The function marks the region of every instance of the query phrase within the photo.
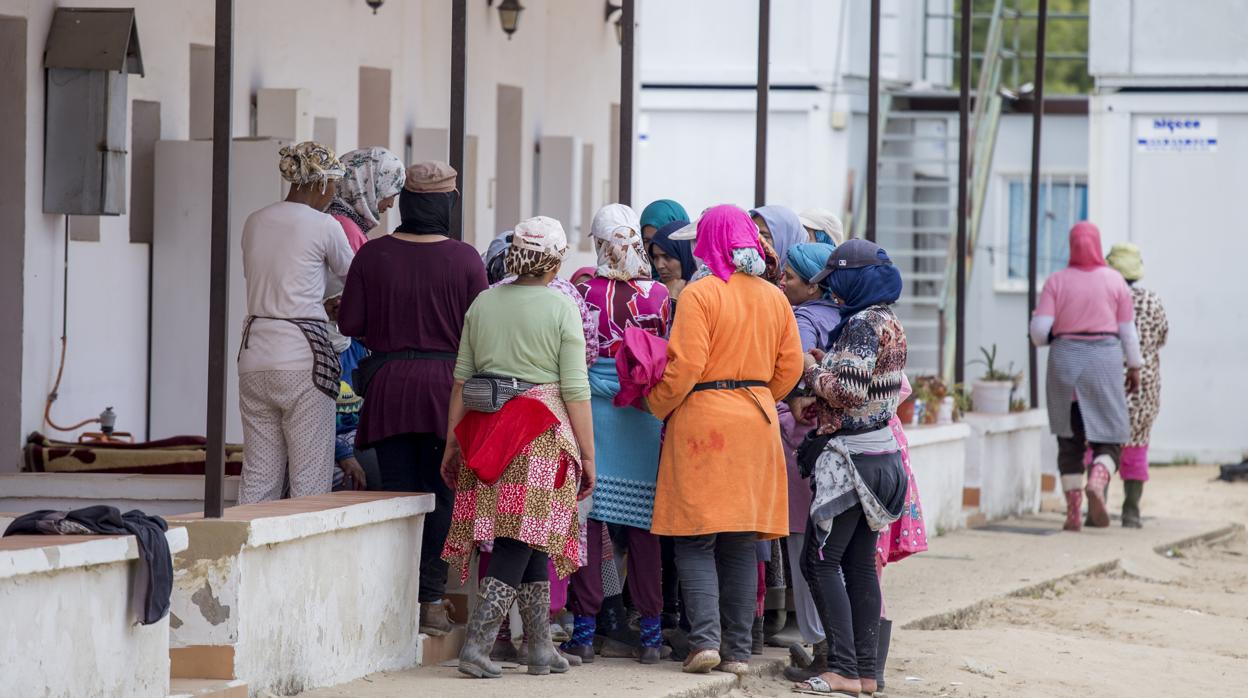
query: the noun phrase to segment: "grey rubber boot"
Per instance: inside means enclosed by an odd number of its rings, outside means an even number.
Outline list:
[[[477,678],[499,678],[502,674],[501,668],[491,660],[490,654],[501,625],[517,595],[517,590],[494,577],[485,577],[480,581],[476,606],[467,626],[465,642],[459,656],[458,671]]]
[[[569,670],[569,662],[555,650],[551,634],[549,617],[550,595],[550,581],[521,583],[518,593],[518,603],[527,645],[527,657],[528,673],[532,675],[544,675],[550,673],[563,673]]]
[[[891,638],[892,621],[881,617],[877,639],[876,677],[877,685],[877,692],[885,690],[885,667],[888,657]]]
[[[1128,528],[1142,528],[1142,521],[1140,511],[1140,502],[1145,481],[1135,480],[1123,480],[1125,498],[1122,509],[1122,526]]]

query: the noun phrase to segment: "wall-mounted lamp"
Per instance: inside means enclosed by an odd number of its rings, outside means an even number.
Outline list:
[[[372,9],[374,15],[376,15],[378,10],[383,4],[385,0],[366,0],[366,4]]]
[[[614,25],[618,43],[622,45],[623,38],[622,11],[622,5],[614,5],[610,0],[606,0],[605,5],[605,21],[610,22],[612,15],[618,12],[620,16],[616,17]]]
[[[518,28],[518,24],[521,12],[525,9],[518,0],[502,0],[499,5],[498,9],[501,27],[506,34],[509,41]],[[487,5],[493,7],[493,0],[487,0]]]

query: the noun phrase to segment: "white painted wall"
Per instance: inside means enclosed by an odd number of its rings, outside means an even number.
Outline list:
[[[433,508],[433,495],[395,496],[340,493],[319,498],[323,508],[309,512],[307,499],[269,505],[258,518],[245,507],[236,508],[229,520],[182,519],[191,540],[188,548],[176,558],[171,611],[178,619],[171,633],[172,647],[233,646],[234,676],[245,681],[254,696],[270,691],[285,696],[313,688],[348,682],[366,674],[410,668],[421,662],[418,597],[420,552],[424,515]]]
[[[1095,0],[1090,6],[1089,70],[1097,79],[1098,87],[1125,86],[1211,86],[1248,85],[1248,51],[1243,50],[1248,41],[1248,0],[1218,0],[1214,2],[1173,2],[1169,0]]]
[[[693,217],[706,207],[722,203],[733,203],[749,208],[754,198],[754,93],[750,91],[642,90],[642,114],[638,128],[640,140],[636,151],[637,183],[635,199],[639,208],[658,198],[673,198],[681,203]],[[849,98],[834,99],[828,92],[805,90],[772,93],[769,120],[767,201],[800,210],[817,206],[840,210],[844,201],[850,129],[834,130],[829,126],[834,103],[847,110]]]
[[[979,509],[989,520],[1035,513],[1039,510],[1042,464],[1041,442],[1047,438],[1048,414],[1040,409],[1003,415],[971,413],[964,416],[964,421],[972,432],[966,446],[966,487],[978,487],[980,492]]]
[[[969,428],[966,424],[957,423],[945,425],[912,427],[906,429],[910,462],[919,494],[923,517],[929,538],[943,534],[964,526],[962,507]]]
[[[335,118],[338,151],[353,149],[358,131],[357,92],[360,65],[392,70],[391,147],[401,154],[405,133],[412,128],[446,128],[449,124],[449,2],[389,2],[374,16],[362,0],[270,0],[236,4],[234,137],[250,135],[250,96],[261,87],[307,88],[313,116]],[[518,33],[509,42],[498,25],[497,9],[480,2],[468,3],[468,132],[480,137],[480,165],[470,186],[477,186],[477,221],[493,221],[487,189],[493,174],[496,83],[505,82],[525,88],[525,162],[522,185],[522,214],[532,215],[533,142],[542,134],[573,136],[596,145],[595,179],[607,180],[610,104],[618,99],[619,50],[613,26],[603,21],[600,5],[572,0],[528,0]],[[69,324],[70,350],[54,417],[62,422],[79,421],[113,405],[120,416],[118,426],[142,438],[146,419],[147,247],[128,243],[128,216],[101,219],[101,241],[70,244]],[[42,214],[44,76],[41,60],[55,4],[39,0],[0,0],[0,14],[28,17],[28,107],[26,180],[34,184],[27,188],[21,418],[22,433],[42,429],[43,402],[54,380],[58,357],[62,300],[63,217]],[[213,44],[213,5],[201,0],[133,0],[147,75],[129,79],[129,98],[162,103],[162,139],[183,141],[189,137],[189,44]],[[17,469],[19,443],[8,442],[6,434],[0,470]],[[115,6],[108,0],[80,0],[75,7]],[[483,229],[474,238],[482,248],[494,233]],[[187,400],[204,401],[205,395],[187,395]]]
[[[0,551],[0,612],[8,628],[21,630],[0,636],[0,676],[4,677],[0,692],[7,696],[54,696],[163,698],[169,694],[169,616],[151,625],[137,625],[135,610],[131,607],[132,581],[138,573],[137,545],[133,536],[90,539],[79,537],[69,542],[52,538],[47,545],[32,549]],[[186,532],[176,528],[167,533],[172,554],[186,548]]]

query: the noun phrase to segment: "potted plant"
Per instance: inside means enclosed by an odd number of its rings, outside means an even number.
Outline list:
[[[985,366],[985,371],[981,378],[974,382],[972,390],[972,402],[976,412],[993,414],[1009,414],[1013,390],[1021,380],[1022,373],[1014,374],[1012,362],[1004,372],[996,366],[997,347],[994,343],[990,350],[980,346],[980,351],[985,359],[972,361],[971,363]]]

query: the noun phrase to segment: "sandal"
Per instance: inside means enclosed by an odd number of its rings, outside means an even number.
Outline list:
[[[804,682],[796,684],[792,689],[794,693],[813,695],[835,695],[850,696],[857,698],[860,692],[858,689],[833,689],[831,685],[824,679],[820,676],[815,676]]]

